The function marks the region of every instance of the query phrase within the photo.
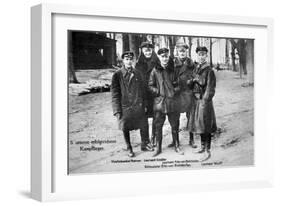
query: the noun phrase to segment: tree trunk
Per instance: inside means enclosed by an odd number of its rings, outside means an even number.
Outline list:
[[[154,46],[155,44],[155,35],[152,35],[151,42]]]
[[[130,49],[129,46],[129,38],[128,34],[123,34],[122,37],[123,48],[123,52],[128,51]]]
[[[210,53],[209,51],[210,59],[210,66],[213,67],[212,54],[212,38],[210,38]]]
[[[246,60],[245,45],[245,41],[243,39],[239,39],[237,42],[237,43],[232,39],[231,41],[232,45],[236,48],[239,56],[239,70],[240,78],[242,78],[243,73],[246,74],[247,74],[246,65]]]
[[[77,79],[76,74],[74,69],[73,58],[73,48],[72,43],[73,45],[72,36],[72,32],[70,31],[68,31],[68,62],[69,78],[69,82],[74,83],[79,83],[79,81]]]
[[[240,72],[240,76],[242,79],[242,74],[246,75],[247,74],[246,61],[245,43],[245,40],[241,39],[239,39],[238,42],[238,48],[237,46],[239,57]]]
[[[200,45],[200,41],[198,37],[197,39],[197,47],[201,46]]]
[[[245,50],[246,54],[246,64],[247,74],[247,78],[249,83],[253,83],[254,81],[254,41],[252,40],[246,40]]]
[[[225,52],[225,63],[228,68],[229,68],[229,50],[228,39],[226,39]]]
[[[236,72],[237,70],[235,60],[235,48],[232,44],[231,48],[231,52],[232,64],[232,70]]]
[[[241,50],[241,45],[238,44],[238,48],[239,62],[239,70],[240,78],[242,78],[242,76],[244,68],[244,56],[242,51]]]
[[[133,52],[134,52],[135,56],[136,54],[135,40],[135,36],[132,34],[130,34],[128,35],[129,39],[129,50]]]
[[[134,52],[136,58],[138,57],[139,53],[139,47],[140,43],[139,42],[140,40],[137,35],[131,34],[129,34],[129,43],[130,51]]]
[[[192,37],[188,37],[188,42],[189,50],[188,51],[190,59],[191,57],[192,42]]]
[[[170,56],[172,58],[174,58],[174,53],[175,45],[175,41],[174,36],[169,36],[168,38],[169,42]]]

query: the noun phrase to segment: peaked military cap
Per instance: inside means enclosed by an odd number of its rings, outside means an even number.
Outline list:
[[[188,49],[189,47],[186,43],[182,42],[176,44],[176,48],[179,48],[177,49],[182,48]]]
[[[162,48],[158,50],[157,54],[160,55],[164,53],[168,53],[169,51],[169,49],[167,48]]]
[[[152,43],[151,43],[147,41],[146,42],[142,42],[140,46],[140,48],[152,48],[153,50],[154,46]]]
[[[125,51],[121,56],[122,59],[124,59],[124,57],[133,58],[134,57],[134,53],[131,51]]]
[[[200,52],[198,51],[203,51],[208,52],[208,49],[204,46],[200,46],[196,48],[196,53]]]

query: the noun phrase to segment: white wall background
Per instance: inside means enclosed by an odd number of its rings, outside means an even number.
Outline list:
[[[274,105],[277,107],[272,107],[272,130],[276,130],[275,149],[275,163],[276,184],[275,188],[269,189],[257,189],[233,191],[205,192],[199,193],[158,196],[133,197],[113,199],[85,200],[80,202],[76,201],[70,202],[47,203],[47,204],[72,205],[82,204],[87,205],[198,205],[281,205],[281,186],[280,182],[281,170],[280,166],[281,162],[281,138],[279,126],[280,118],[280,96],[281,72],[279,68],[281,28],[281,16],[280,7],[277,0],[272,0],[249,1],[241,0],[230,1],[222,0],[195,0],[191,1],[187,0],[173,0],[169,2],[166,0],[143,0],[139,3],[132,0],[105,0],[101,1],[95,0],[56,0],[44,1],[28,0],[24,1],[20,0],[1,1],[0,59],[1,60],[0,69],[1,73],[0,90],[1,97],[0,104],[1,113],[0,148],[0,163],[1,167],[0,172],[0,205],[37,205],[39,203],[29,198],[30,177],[30,57],[30,7],[42,2],[63,3],[97,6],[113,5],[117,9],[121,7],[129,8],[152,9],[167,10],[167,14],[172,11],[212,14],[223,14],[243,16],[261,16],[274,18],[275,22],[274,40],[275,70],[272,80],[275,81],[275,98]]]

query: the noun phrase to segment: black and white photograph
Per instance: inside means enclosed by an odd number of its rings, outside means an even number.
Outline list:
[[[95,31],[67,30],[68,94],[68,159],[68,175],[81,174],[159,171],[235,167],[248,167],[254,165],[254,138],[254,39],[226,37],[178,35],[160,34]]]

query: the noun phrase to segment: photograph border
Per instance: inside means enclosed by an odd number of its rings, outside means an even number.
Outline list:
[[[254,26],[262,26],[266,28],[268,40],[267,49],[267,60],[269,72],[272,73],[273,69],[273,20],[269,18],[216,15],[209,15],[186,13],[171,12],[168,19],[165,11],[150,11],[103,8],[96,8],[84,6],[77,6],[53,4],[41,4],[31,8],[31,194],[32,198],[42,201],[71,199],[71,194],[57,194],[53,186],[56,181],[54,173],[54,163],[56,155],[53,148],[54,140],[53,129],[55,126],[53,115],[55,113],[53,95],[56,90],[52,76],[53,71],[52,58],[52,15],[57,14],[101,16],[111,18],[129,18],[153,20],[178,21],[186,21],[198,23],[202,22],[213,24],[239,25]],[[268,186],[272,186],[272,176],[267,176],[260,182],[243,185],[240,181],[233,185],[233,188],[241,188],[245,187]],[[225,184],[219,183],[214,188],[222,189],[231,187]],[[93,191],[92,198],[96,197]],[[274,137],[269,136],[269,141]]]

